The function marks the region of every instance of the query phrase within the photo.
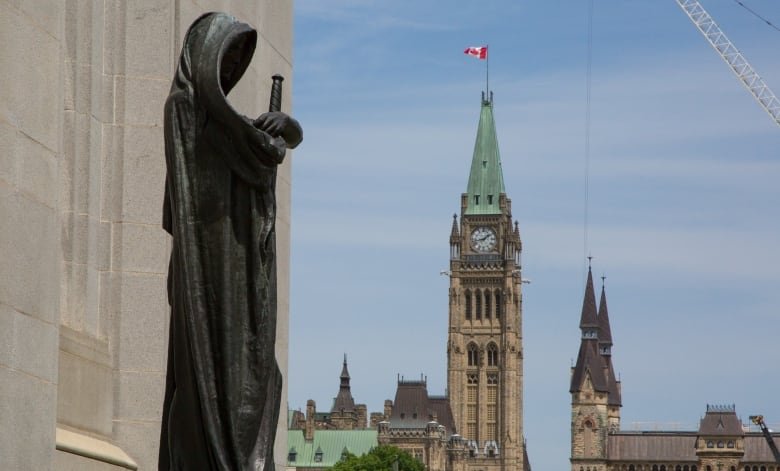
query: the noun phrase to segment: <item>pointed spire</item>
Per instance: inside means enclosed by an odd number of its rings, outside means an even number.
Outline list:
[[[586,287],[581,315],[580,326],[584,338],[597,338],[597,333],[598,325],[595,295],[593,284],[592,271],[589,265]]]
[[[466,194],[468,199],[465,214],[497,214],[501,212],[499,205],[499,195],[505,192],[502,169],[493,113],[492,94],[490,99],[486,100],[483,97],[477,135],[475,143],[467,190]]]
[[[353,396],[351,395],[350,378],[347,366],[347,358],[345,353],[344,356],[342,371],[340,377],[340,387],[337,396],[334,400],[333,406],[330,412],[351,411],[355,409],[355,404]]]
[[[610,323],[608,313],[604,282],[605,277],[602,276],[602,288],[598,313],[599,341],[601,348],[602,354],[610,354],[609,349],[605,349],[604,347],[612,347],[612,340]]]
[[[610,322],[608,313],[606,296],[605,291],[605,276],[602,276],[602,288],[598,313],[598,329],[599,327],[598,340],[599,352],[605,361],[607,386],[608,390],[608,404],[612,406],[622,406],[622,401],[621,394],[611,358],[612,339]]]
[[[346,352],[344,355],[342,372],[341,373],[340,377],[343,387],[345,380],[346,382],[346,386],[349,387],[349,383],[350,377],[348,370],[347,363],[347,357]]]
[[[450,241],[453,242],[458,240],[459,238],[459,231],[457,218],[457,214],[453,214],[453,221],[452,225]]]

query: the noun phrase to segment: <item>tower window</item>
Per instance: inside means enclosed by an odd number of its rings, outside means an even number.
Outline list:
[[[480,195],[474,195],[474,204],[478,205],[479,203],[479,201]]]
[[[490,293],[489,291],[485,291],[484,296],[485,317],[486,319],[490,319],[491,315],[491,298]]]
[[[475,316],[477,320],[481,320],[482,314],[482,295],[481,291],[477,290],[475,294],[476,310],[476,316]]]
[[[495,344],[491,343],[487,349],[487,356],[488,366],[493,367],[498,366],[498,350]]]
[[[465,294],[465,319],[470,320],[472,316],[472,298],[471,294],[468,290]]]
[[[501,313],[501,309],[502,305],[501,300],[501,294],[499,290],[495,290],[495,315],[496,319],[500,319]]]
[[[468,347],[468,366],[478,366],[478,359],[479,355],[477,347],[475,344],[471,343]]]
[[[489,204],[493,204],[493,195],[488,195],[487,198],[487,203]]]

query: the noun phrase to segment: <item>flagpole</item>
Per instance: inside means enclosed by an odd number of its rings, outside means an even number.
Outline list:
[[[486,44],[486,96],[489,101],[489,96],[490,92],[489,87],[489,46],[490,45]]]

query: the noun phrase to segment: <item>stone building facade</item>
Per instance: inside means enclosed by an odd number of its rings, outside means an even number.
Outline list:
[[[259,29],[256,58],[229,100],[243,113],[254,116],[266,110],[272,73],[285,75],[284,108],[290,110],[292,78],[292,2],[241,0],[64,0],[27,2],[0,2],[0,175],[0,373],[0,454],[3,469],[48,470],[156,469],[166,356],[168,309],[165,285],[170,241],[160,225],[165,173],[162,112],[184,34],[191,22],[204,12],[222,8]],[[278,244],[279,311],[277,356],[282,372],[286,372],[287,361],[290,159],[279,170],[277,238]],[[282,422],[276,453],[279,469],[284,465],[286,429]]]
[[[572,369],[570,391],[572,399],[571,430],[571,452],[570,459],[572,471],[780,471],[780,464],[775,459],[766,437],[759,432],[750,430],[737,415],[734,406],[708,405],[697,430],[683,431],[625,431],[620,428],[620,410],[622,406],[621,386],[616,376],[611,358],[613,342],[604,285],[601,291],[600,303],[597,310],[592,274],[589,268],[580,322],[582,336],[576,364]],[[780,448],[780,432],[770,435],[776,446]]]

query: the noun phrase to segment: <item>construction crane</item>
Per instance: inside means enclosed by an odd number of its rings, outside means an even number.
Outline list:
[[[759,426],[774,456],[774,458],[777,464],[780,464],[780,452],[777,447],[769,430],[764,422],[762,415],[756,415],[748,417],[755,424]]]
[[[780,126],[780,101],[763,80],[755,71],[735,46],[731,42],[707,12],[697,0],[675,0],[685,12],[694,24],[742,82],[762,107],[772,118],[776,124]]]

